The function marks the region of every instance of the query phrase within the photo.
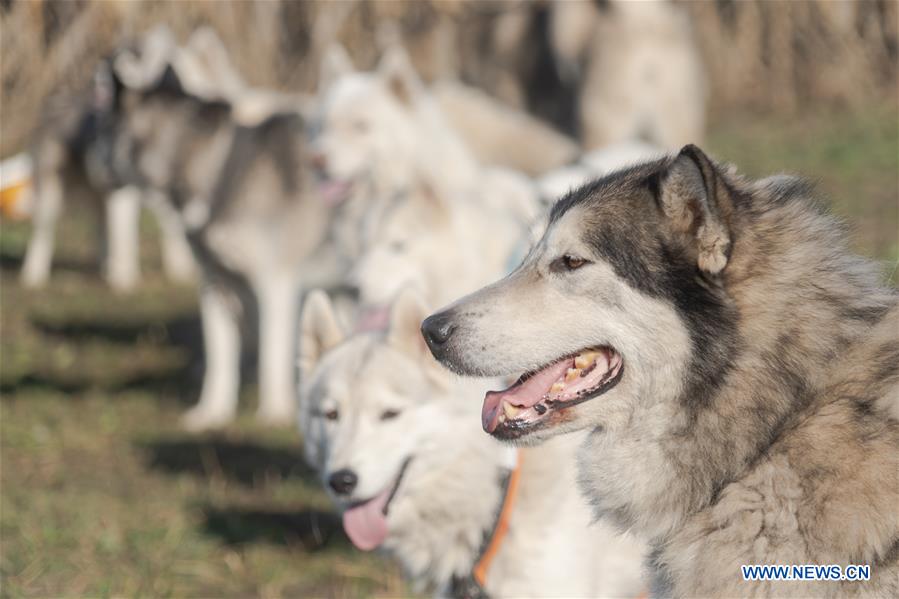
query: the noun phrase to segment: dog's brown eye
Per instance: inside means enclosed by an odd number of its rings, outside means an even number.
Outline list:
[[[565,265],[568,269],[573,270],[579,268],[587,262],[582,258],[577,257],[573,256],[567,255],[563,257]]]
[[[389,409],[381,412],[380,418],[382,421],[396,418],[401,413],[397,410]]]
[[[325,419],[333,421],[338,419],[340,413],[335,409],[332,409],[325,411],[321,414]]]
[[[567,254],[555,260],[551,267],[552,270],[557,271],[573,271],[583,266],[589,262],[585,259],[577,256]]]

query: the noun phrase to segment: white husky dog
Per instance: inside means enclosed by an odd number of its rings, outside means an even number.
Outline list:
[[[397,558],[417,589],[430,588],[440,595],[517,597],[532,596],[558,597],[635,596],[643,589],[640,566],[642,546],[629,537],[617,535],[601,523],[592,524],[590,513],[576,491],[573,455],[578,441],[562,437],[538,449],[511,450],[476,430],[477,410],[469,395],[477,395],[483,383],[463,380],[446,373],[430,356],[419,333],[420,322],[427,312],[419,296],[408,289],[401,294],[391,309],[390,328],[385,332],[359,334],[345,341],[326,294],[315,291],[309,294],[302,316],[300,366],[301,374],[300,421],[308,461],[320,471],[322,481],[343,514],[344,529],[357,548],[367,550],[381,547]]]
[[[346,52],[334,45],[325,55],[322,66],[319,100],[315,118],[316,130],[313,139],[323,198],[334,203],[361,197],[358,208],[369,213],[365,218],[349,219],[354,225],[376,218],[379,212],[393,205],[397,199],[418,191],[422,183],[443,198],[476,197],[480,203],[528,219],[534,216],[537,196],[536,189],[525,176],[510,170],[482,167],[443,113],[438,102],[416,74],[405,51],[400,46],[391,46],[374,72],[355,72]],[[359,242],[364,232],[348,226],[337,234],[346,249],[356,257],[364,249]]]
[[[334,236],[340,249],[356,262],[351,278],[360,290],[363,327],[380,326],[386,316],[385,305],[402,286],[415,285],[437,305],[504,272],[520,245],[525,250],[527,229],[536,214],[537,188],[525,176],[506,169],[482,167],[443,114],[437,101],[417,76],[404,51],[396,45],[388,49],[375,72],[355,72],[344,51],[335,46],[326,54],[322,68],[320,100],[314,142],[323,198],[332,203],[347,202],[349,217],[337,225]]]
[[[356,72],[343,47],[333,45],[323,57],[319,86],[319,101],[316,117],[317,130],[313,138],[325,198],[336,203],[357,193],[372,198],[388,198],[409,188],[417,177],[422,176],[448,190],[467,189],[478,175],[478,166],[460,138],[454,132],[414,71],[405,53],[397,48],[389,49],[374,72]]]
[[[351,280],[357,286],[363,311],[363,328],[382,326],[386,317],[385,307],[403,287],[414,287],[432,303],[442,305],[460,293],[468,293],[478,287],[478,280],[487,283],[495,276],[508,272],[510,266],[524,255],[529,245],[528,221],[517,219],[506,211],[486,206],[469,196],[449,198],[421,183],[420,188],[408,192],[382,213],[367,219],[363,237],[365,250],[351,271]]]

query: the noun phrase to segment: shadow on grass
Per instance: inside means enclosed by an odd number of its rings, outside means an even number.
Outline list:
[[[113,395],[121,393],[140,392],[156,400],[173,401],[179,405],[191,405],[199,393],[203,370],[201,347],[191,347],[190,332],[181,337],[168,337],[172,343],[159,343],[147,340],[142,333],[136,332],[129,343],[124,332],[114,340],[85,333],[83,337],[69,337],[29,339],[5,346],[5,361],[0,367],[0,390],[7,398],[19,392],[44,389],[67,393],[73,401],[87,396],[87,391],[98,391]]]
[[[46,318],[39,314],[34,314],[31,319],[33,327],[46,334],[77,338],[90,337],[94,338],[99,337],[113,342],[126,343],[135,343],[147,337],[158,343],[165,343],[183,347],[198,355],[202,350],[202,334],[200,318],[196,314],[178,317],[162,322],[149,322],[123,319],[111,320],[58,320]]]
[[[63,255],[55,255],[52,264],[52,271],[57,272],[65,271],[77,273],[99,280],[100,278],[100,268],[96,260],[71,258]],[[24,261],[24,253],[18,252],[12,252],[5,248],[0,247],[0,270],[18,276]]]
[[[292,511],[248,509],[240,508],[220,508],[211,506],[204,509],[204,519],[203,530],[206,534],[219,538],[226,544],[233,545],[256,543],[301,547],[307,551],[317,551],[329,545],[342,545],[349,550],[349,542],[342,531],[340,517],[335,513],[316,510]]]
[[[139,444],[146,456],[146,461],[149,468],[174,474],[187,473],[204,479],[219,478],[249,487],[262,487],[273,481],[288,479],[298,479],[317,486],[318,480],[314,471],[305,464],[301,448],[288,448],[268,447],[244,441],[236,441],[215,437],[200,438],[155,440]]]
[[[130,377],[126,380],[111,382],[75,375],[68,377],[57,374],[30,373],[20,377],[12,377],[0,378],[0,393],[4,394],[4,399],[10,399],[18,393],[48,391],[67,394],[70,401],[77,402],[89,397],[88,391],[102,391],[108,394],[135,392],[142,392],[151,397],[153,401],[171,403],[180,406],[190,406],[195,400],[200,388],[199,377],[189,365],[174,372],[148,373]]]

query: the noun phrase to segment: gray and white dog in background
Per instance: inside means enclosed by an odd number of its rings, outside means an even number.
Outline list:
[[[137,71],[140,63],[150,61],[168,43],[166,30],[156,29],[132,46],[121,49],[98,63],[87,86],[78,93],[56,93],[47,100],[41,125],[35,136],[31,149],[34,187],[33,230],[27,249],[21,275],[24,284],[31,287],[43,286],[49,278],[54,250],[57,225],[65,206],[79,199],[101,218],[101,249],[103,275],[115,291],[129,291],[135,287],[140,278],[138,238],[139,219],[142,203],[151,208],[160,226],[164,270],[172,280],[190,282],[194,275],[194,266],[180,221],[162,197],[131,183],[127,174],[130,157],[123,154],[114,141],[123,116],[123,95],[128,85],[116,68],[117,62],[130,58],[133,72]]]
[[[259,418],[272,423],[291,423],[295,409],[294,365],[295,327],[302,284],[310,279],[317,287],[339,278],[327,257],[315,253],[323,247],[335,211],[319,200],[311,174],[304,122],[299,106],[270,101],[260,110],[259,93],[249,103],[233,92],[220,95],[193,93],[198,79],[176,61],[164,60],[155,77],[150,77],[137,89],[125,91],[123,116],[115,141],[131,159],[130,176],[136,185],[163,192],[182,223],[201,272],[200,306],[207,363],[200,400],[186,415],[183,423],[192,430],[221,426],[235,418],[240,380],[241,326],[258,309],[259,333]]]

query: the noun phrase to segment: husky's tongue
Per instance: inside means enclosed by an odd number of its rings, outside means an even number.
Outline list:
[[[522,382],[517,382],[505,390],[487,392],[482,409],[482,424],[485,431],[490,432],[496,429],[502,409],[504,399],[515,406],[526,408],[531,407],[540,402],[555,381],[565,374],[571,364],[572,359],[564,359],[549,366],[531,376]]]
[[[319,183],[319,191],[323,200],[327,206],[335,206],[339,204],[345,199],[350,189],[350,184],[346,182],[333,179],[324,180]]]
[[[390,308],[388,305],[363,308],[356,324],[355,332],[361,333],[373,331],[379,331],[386,330],[389,324]]]
[[[343,514],[343,526],[346,533],[355,546],[360,550],[369,551],[374,549],[384,542],[388,534],[388,529],[384,509],[391,495],[391,490],[390,486],[377,496],[366,502],[346,510]]]

